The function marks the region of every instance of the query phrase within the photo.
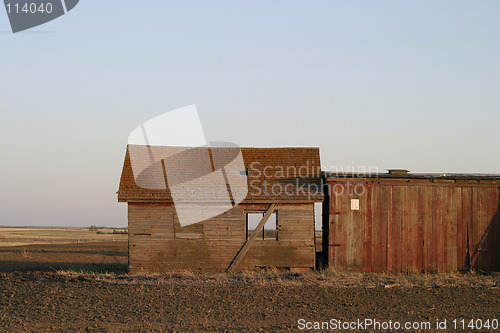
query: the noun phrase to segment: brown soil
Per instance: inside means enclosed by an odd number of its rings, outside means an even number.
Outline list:
[[[498,277],[472,274],[454,275],[400,276],[332,272],[299,274],[269,272],[258,274],[226,275],[198,275],[174,273],[164,275],[130,276],[124,274],[127,260],[126,242],[41,246],[0,248],[0,331],[5,332],[218,332],[296,332],[301,318],[311,322],[335,319],[351,321],[368,318],[384,321],[418,321],[431,322],[434,328],[437,320],[449,320],[463,318],[468,319],[500,319],[500,293]],[[447,329],[440,332],[472,331]],[[365,329],[356,332],[384,331]],[[113,274],[101,274],[111,270]]]

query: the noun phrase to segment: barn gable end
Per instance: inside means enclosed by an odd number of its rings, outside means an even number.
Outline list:
[[[245,243],[251,230],[247,230],[247,222],[248,214],[265,212],[273,202],[277,204],[275,209],[276,229],[272,237],[258,237],[253,243],[239,265],[237,270],[251,270],[270,267],[306,270],[315,267],[314,202],[319,202],[323,200],[319,154],[319,148],[241,148],[248,179],[248,193],[245,199],[230,210],[192,225],[181,227],[169,189],[152,189],[142,188],[137,185],[133,174],[129,148],[126,154],[118,193],[118,201],[128,203],[129,236],[129,267],[131,273],[176,271],[215,272],[227,270]],[[207,212],[217,203],[191,201],[193,211]]]

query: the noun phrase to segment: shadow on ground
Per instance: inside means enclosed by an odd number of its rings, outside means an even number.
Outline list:
[[[71,270],[83,272],[108,273],[117,273],[122,274],[127,272],[128,268],[128,262],[127,241],[114,242],[77,243],[69,244],[38,244],[23,246],[0,247],[0,272],[25,271],[40,271]]]

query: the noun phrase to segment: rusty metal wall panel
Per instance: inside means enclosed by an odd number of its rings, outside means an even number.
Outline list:
[[[465,216],[464,206],[465,204],[463,200],[464,196],[464,192],[465,188],[459,186],[459,192],[460,190],[459,196],[457,199],[457,206],[458,208],[457,215],[458,213],[456,230],[457,234],[457,243],[456,254],[457,262],[456,260],[457,269],[462,270],[466,268],[466,261],[467,249],[466,242],[467,236],[466,232],[467,228],[465,223],[464,225],[464,214]]]
[[[473,269],[480,270],[489,270],[494,267],[498,270],[500,266],[498,263],[499,249],[500,244],[498,235],[498,231],[500,222],[499,215],[499,209],[500,205],[499,196],[500,189],[490,188],[474,188],[472,194],[472,225],[471,232],[472,236],[469,243],[470,249],[471,265]]]
[[[398,271],[405,270],[411,272],[419,272],[424,270],[424,263],[429,261],[425,256],[433,254],[425,251],[425,232],[432,228],[431,222],[432,220],[432,188],[423,186],[412,186],[410,187],[402,187],[403,191],[403,198],[401,204],[403,206],[402,229],[402,248],[401,257],[402,264]]]
[[[462,190],[462,206],[463,204],[462,213],[463,242],[463,251],[465,255],[463,266],[464,270],[470,268],[470,253],[469,249],[471,248],[472,242],[473,210],[473,187],[464,187]]]
[[[403,208],[404,210],[403,199],[404,187],[398,186],[392,186],[391,191],[392,195],[390,204],[388,208],[391,217],[387,227],[390,229],[390,235],[388,238],[388,247],[390,250],[388,253],[388,272],[398,272],[402,271],[403,259],[403,245],[402,241],[403,235]]]
[[[386,187],[377,187],[372,186],[369,192],[372,196],[371,205],[369,205],[373,233],[371,245],[371,271],[378,272],[382,272],[386,270],[387,266],[387,254],[388,226],[387,222],[388,216],[388,209],[390,197],[390,188]]]
[[[480,182],[473,183],[435,182],[421,180],[411,183],[394,179],[378,179],[374,180],[358,179],[329,179],[330,191],[329,210],[330,216],[329,231],[329,251],[328,262],[330,267],[369,272],[447,272],[470,268],[478,270],[500,270],[500,188],[495,185],[491,186]],[[353,186],[361,184],[364,189],[362,195],[352,193]],[[359,210],[351,210],[351,199],[359,200]]]
[[[425,194],[422,200],[422,206],[418,210],[422,221],[423,229],[423,234],[422,267],[423,271],[432,272],[430,271],[437,271],[436,250],[434,247],[435,241],[435,229],[433,218],[435,208],[434,207],[434,201],[433,199],[434,191],[432,187],[425,187]]]
[[[347,213],[344,208],[346,204],[342,201],[346,201],[347,197],[348,196],[331,194],[330,197],[330,234],[329,241],[330,239],[329,250],[329,265],[332,267],[347,267],[345,258],[347,250],[346,243],[346,235],[343,227],[344,223],[341,223],[340,216],[343,216]]]

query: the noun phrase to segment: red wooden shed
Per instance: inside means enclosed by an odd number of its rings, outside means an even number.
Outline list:
[[[500,175],[430,174],[412,174],[404,170],[394,170],[386,174],[352,174],[324,173],[325,184],[325,202],[323,209],[323,249],[330,267],[368,272],[447,272],[471,268],[482,271],[500,271]]]

